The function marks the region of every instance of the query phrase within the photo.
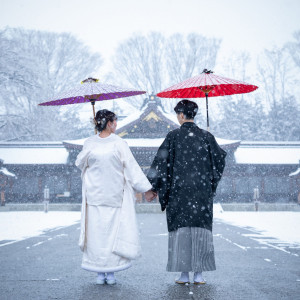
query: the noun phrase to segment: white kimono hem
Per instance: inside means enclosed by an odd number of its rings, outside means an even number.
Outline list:
[[[100,272],[112,272],[124,270],[131,266],[131,260],[136,259],[141,256],[141,248],[139,238],[139,233],[136,219],[134,191],[141,192],[145,192],[153,188],[136,162],[128,146],[121,138],[112,134],[109,138],[102,139],[98,136],[94,136],[88,139],[84,146],[82,152],[77,156],[76,164],[82,171],[82,195],[81,228],[79,242],[80,248],[83,252],[82,268],[89,271]]]
[[[114,267],[106,267],[108,268],[100,267],[99,268],[94,266],[95,265],[91,265],[84,263],[82,263],[81,267],[85,270],[95,272],[107,273],[108,272],[116,272],[128,269],[128,267],[129,269],[132,265],[130,261],[129,263],[122,265]]]

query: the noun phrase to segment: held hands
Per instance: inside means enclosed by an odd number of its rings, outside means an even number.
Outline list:
[[[150,202],[157,197],[157,193],[151,190],[150,190],[146,192],[145,193],[145,197],[148,202]]]

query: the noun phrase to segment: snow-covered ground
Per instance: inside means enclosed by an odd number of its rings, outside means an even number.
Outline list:
[[[228,211],[226,212],[214,211],[214,217],[215,221],[219,220],[232,225],[249,229],[258,232],[265,237],[272,237],[277,239],[282,242],[294,244],[300,244],[300,236],[299,232],[300,224],[300,212],[288,212],[284,211],[268,212],[235,212]]]
[[[300,236],[299,232],[300,224],[300,212],[223,212],[220,206],[214,206],[214,215],[215,221],[219,220],[229,224],[250,229],[261,234],[262,236],[275,238],[283,242],[300,245]],[[47,213],[41,212],[28,212],[22,211],[20,212],[0,212],[0,247],[9,244],[31,237],[37,236],[43,234],[45,230],[56,229],[74,224],[80,221],[80,212],[61,212],[51,211]]]
[[[9,244],[31,237],[38,236],[44,233],[44,231],[52,229],[56,229],[72,225],[80,221],[80,212],[63,212],[51,211],[47,213],[42,212],[38,211],[21,211],[17,212],[0,212],[0,241],[8,241],[6,242],[0,243],[0,247]]]

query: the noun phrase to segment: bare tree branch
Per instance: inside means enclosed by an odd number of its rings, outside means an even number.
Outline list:
[[[3,116],[19,115],[22,120],[22,126],[18,126],[18,132],[15,131],[16,122],[7,122],[0,132],[0,139],[42,139],[61,139],[68,137],[67,132],[71,130],[74,133],[76,129],[73,124],[66,125],[62,120],[62,111],[58,108],[46,108],[40,107],[36,104],[46,101],[56,93],[80,82],[87,77],[92,75],[102,65],[102,59],[99,54],[91,53],[85,45],[70,34],[64,33],[60,34],[54,33],[21,29],[22,28],[7,28],[0,31],[0,51],[5,54],[0,56],[0,114]],[[71,119],[76,120],[76,111],[80,106],[72,106],[69,111]]]
[[[137,88],[147,90],[150,92],[157,93],[171,84],[174,84],[182,80],[197,74],[201,73],[204,68],[214,68],[216,57],[220,45],[220,41],[215,39],[209,39],[197,34],[191,34],[187,36],[176,34],[168,38],[159,33],[153,32],[145,36],[140,34],[134,35],[120,44],[113,59],[114,69],[110,76],[111,78],[115,78],[115,81],[122,80],[122,83]],[[165,108],[173,107],[173,101],[165,101]],[[142,102],[135,99],[134,101],[136,106],[140,106]]]

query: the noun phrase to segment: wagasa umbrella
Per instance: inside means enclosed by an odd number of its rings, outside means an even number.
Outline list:
[[[167,98],[199,98],[206,97],[207,126],[207,130],[209,130],[208,102],[208,96],[211,97],[239,94],[248,93],[254,91],[259,87],[244,82],[220,76],[214,75],[212,71],[205,69],[200,75],[193,77],[170,87],[157,94],[158,97]]]
[[[82,81],[80,85],[65,91],[59,93],[51,99],[47,99],[49,100],[38,105],[44,106],[48,106],[65,105],[83,103],[91,103],[93,110],[93,116],[95,120],[95,101],[101,101],[140,95],[146,93],[145,91],[140,91],[128,88],[124,88],[108,84],[100,83],[98,79],[93,78],[89,78]]]

